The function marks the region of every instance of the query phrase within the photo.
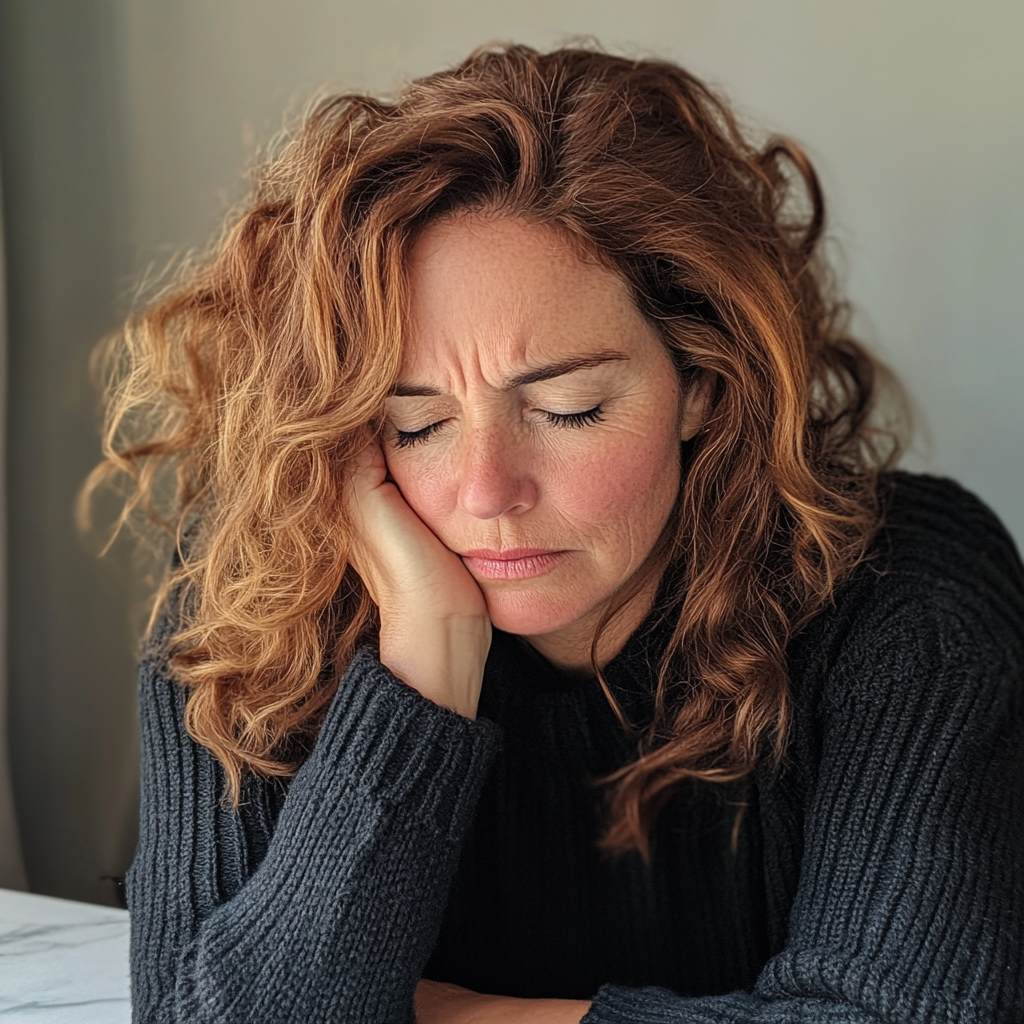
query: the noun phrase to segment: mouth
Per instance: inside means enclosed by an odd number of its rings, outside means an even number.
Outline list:
[[[465,552],[461,556],[464,562],[474,575],[484,579],[501,580],[515,580],[535,577],[543,575],[555,568],[569,553],[569,551],[533,548],[515,548],[502,551],[491,549],[477,549]]]

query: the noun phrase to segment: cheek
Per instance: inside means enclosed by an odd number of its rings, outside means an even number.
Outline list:
[[[386,457],[390,475],[413,511],[443,539],[445,524],[452,514],[457,497],[458,485],[449,469],[440,461],[425,454],[418,453],[400,458]]]
[[[609,434],[599,440],[587,458],[567,461],[554,468],[549,483],[553,497],[564,512],[573,518],[590,524],[600,532],[604,529],[631,534],[660,527],[678,488],[678,446],[672,439],[656,432],[645,434]]]
[[[513,462],[536,482],[541,502],[528,514],[542,530],[534,539],[553,543],[583,541],[585,546],[600,549],[607,561],[635,560],[638,549],[652,545],[674,501],[679,484],[679,445],[674,421],[655,415],[639,416],[627,425],[574,438],[555,435],[532,451],[520,448]],[[467,518],[459,509],[460,480],[452,461],[428,448],[387,458],[390,475],[415,513],[446,543],[472,543],[476,538],[465,534]],[[563,447],[568,440],[581,442],[569,455]]]

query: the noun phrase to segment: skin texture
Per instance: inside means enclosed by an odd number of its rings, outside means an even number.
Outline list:
[[[638,312],[623,280],[605,267],[581,259],[555,231],[535,222],[465,213],[427,227],[410,254],[407,338],[396,394],[389,399],[382,446],[369,446],[357,464],[348,495],[355,531],[353,561],[381,611],[381,662],[429,699],[474,717],[493,625],[523,636],[549,660],[567,670],[590,670],[590,643],[601,612],[645,561],[667,520],[680,485],[679,441],[693,436],[703,422],[710,388],[702,379],[684,396],[667,351],[653,327]],[[434,1024],[580,1021],[589,1004],[574,1001],[508,999],[424,981],[417,991],[417,1019]],[[615,656],[651,606],[656,580],[603,633],[599,665]],[[501,563],[466,555],[481,549],[504,552],[522,547],[559,552],[523,578],[502,578]],[[537,371],[576,367],[543,380],[514,380]]]
[[[384,450],[390,475],[415,513],[452,552],[533,547],[567,552],[548,573],[528,579],[489,579],[470,561],[466,565],[485,596],[489,619],[498,628],[524,636],[549,659],[565,668],[589,668],[589,644],[601,611],[646,558],[666,521],[679,487],[679,441],[700,426],[681,395],[670,357],[652,326],[639,315],[623,281],[604,267],[581,261],[554,230],[529,222],[467,215],[433,224],[419,240],[409,262],[409,332],[398,389],[435,389],[437,396],[390,398]],[[590,356],[615,358],[556,377],[504,390],[512,376],[569,359]],[[613,656],[643,615],[652,593],[637,600],[638,610],[611,633],[601,661]],[[590,421],[554,421],[550,414],[583,414],[599,407]]]
[[[591,1004],[583,1001],[548,999],[527,999],[482,995],[455,985],[424,980],[418,984],[415,999],[416,1024],[577,1024],[588,1011]]]

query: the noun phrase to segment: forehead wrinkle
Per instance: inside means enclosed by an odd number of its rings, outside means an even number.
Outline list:
[[[449,390],[419,381],[399,381],[391,393],[397,396],[420,395],[439,396],[457,391],[468,392],[473,383],[481,382],[497,390],[506,390],[505,383],[512,370],[521,365],[532,340],[532,332],[527,323],[527,304],[522,294],[517,294],[512,302],[497,310],[491,308],[480,319],[463,311],[446,322],[441,332],[435,333],[427,352],[422,344],[416,346],[418,354],[425,357],[429,365],[423,369],[429,374],[437,373]]]
[[[528,345],[529,335],[525,314],[526,306],[522,295],[517,294],[512,302],[499,309],[490,308],[479,318],[471,314],[463,317],[453,344],[444,354],[445,370],[454,383],[464,392],[469,392],[476,385],[484,385],[496,390],[501,390],[508,368],[517,362],[517,353]]]
[[[465,393],[474,382],[482,382],[499,391],[506,390],[510,380],[534,369],[619,347],[605,331],[583,332],[580,328],[596,295],[623,310],[633,305],[623,280],[600,265],[582,261],[560,237],[548,231],[534,240],[508,276],[491,262],[496,253],[516,254],[523,246],[523,238],[507,232],[511,225],[470,219],[438,225],[439,234],[419,240],[410,270],[422,288],[417,308],[427,319],[418,325],[427,329],[405,351],[409,359],[394,394],[444,395],[444,387],[454,387]],[[471,244],[451,247],[453,229],[466,231]],[[536,259],[536,243],[543,243],[543,258]],[[502,279],[494,283],[490,278],[500,271]]]

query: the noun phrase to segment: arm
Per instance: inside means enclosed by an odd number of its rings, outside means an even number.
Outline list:
[[[132,931],[132,980],[134,1020],[148,1022],[229,1020],[233,1022],[410,1021],[415,984],[432,948],[461,841],[496,745],[496,730],[488,722],[473,722],[422,698],[363,651],[353,662],[332,705],[313,753],[295,778],[262,861],[235,894],[224,891],[227,868],[246,856],[237,817],[222,807],[222,774],[209,753],[188,738],[183,725],[184,694],[153,659],[142,663],[141,682],[143,801],[139,850],[129,878]]]
[[[380,448],[370,445],[356,467],[349,485],[349,509],[356,535],[351,557],[381,610],[380,661],[363,651],[353,660],[324,721],[315,748],[292,782],[276,827],[264,820],[265,855],[250,849],[240,819],[223,806],[223,775],[208,751],[195,744],[184,730],[184,692],[166,673],[161,644],[174,630],[166,619],[141,670],[142,806],[139,850],[130,875],[133,1006],[136,1021],[327,1022],[411,1021],[415,985],[436,938],[457,856],[497,742],[493,725],[473,721],[491,634],[483,596],[463,565],[413,514],[387,476]],[[240,812],[258,815],[260,799]]]
[[[823,745],[806,805],[801,875],[785,948],[767,963],[752,992],[684,999],[665,990],[601,988],[584,1024],[791,1024],[797,1020],[813,1024],[1012,1024],[1024,1019],[1024,734],[1021,709],[1024,649],[1019,583],[991,595],[941,576],[910,585],[897,574],[878,580],[865,613],[855,619],[827,676],[817,715]]]
[[[415,1000],[416,1024],[579,1024],[591,1005],[583,1001],[555,999],[533,999],[498,996],[477,993],[453,984],[422,980],[417,987]]]

